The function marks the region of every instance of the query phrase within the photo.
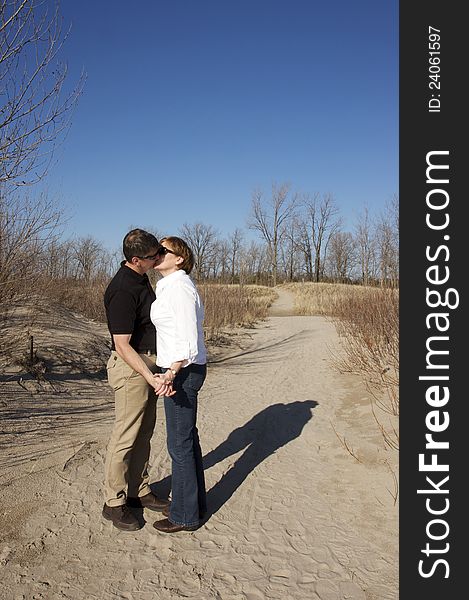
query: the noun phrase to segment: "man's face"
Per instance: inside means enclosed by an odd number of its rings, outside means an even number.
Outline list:
[[[152,248],[145,256],[137,257],[133,257],[138,259],[138,263],[139,269],[142,273],[146,273],[153,268],[158,258],[158,248]]]

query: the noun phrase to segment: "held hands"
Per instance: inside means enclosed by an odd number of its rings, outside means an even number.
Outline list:
[[[156,395],[173,396],[176,392],[172,386],[173,380],[168,378],[165,373],[153,374],[153,381],[152,386],[154,387]]]
[[[182,365],[182,361],[176,361],[163,373],[152,374],[152,381],[148,383],[154,387],[155,391],[158,395],[170,396],[174,396],[176,392],[173,388],[174,380]]]

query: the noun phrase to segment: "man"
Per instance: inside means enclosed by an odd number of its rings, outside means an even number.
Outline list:
[[[152,373],[156,371],[156,333],[150,318],[150,306],[156,297],[146,273],[153,268],[158,255],[159,243],[155,236],[141,229],[134,229],[126,234],[123,241],[123,252],[126,260],[121,263],[121,267],[106,289],[104,299],[108,325],[112,340],[112,352],[107,365],[108,380],[115,393],[115,422],[107,450],[105,466],[105,502],[102,513],[105,519],[110,520],[117,529],[129,531],[140,529],[141,523],[128,507],[141,507],[159,511],[169,506],[169,502],[157,498],[150,489],[147,469],[150,451],[150,443],[156,420],[156,401],[159,394],[171,394],[171,387],[157,382]]]

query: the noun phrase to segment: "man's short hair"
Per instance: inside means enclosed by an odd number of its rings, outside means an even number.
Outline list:
[[[178,237],[174,236],[169,236],[161,239],[160,242],[166,241],[168,244],[171,250],[173,250],[176,255],[182,257],[183,261],[178,267],[183,270],[188,274],[191,272],[194,266],[194,256],[192,250],[184,240]]]
[[[127,261],[131,261],[133,257],[143,257],[147,255],[152,251],[156,251],[160,245],[158,239],[152,234],[144,230],[136,228],[128,232],[124,238],[123,243],[123,253]]]

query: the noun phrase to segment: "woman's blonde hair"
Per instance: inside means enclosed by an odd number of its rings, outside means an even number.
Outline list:
[[[183,258],[183,262],[180,264],[179,268],[184,270],[188,274],[191,272],[194,266],[194,256],[192,250],[184,240],[178,237],[174,236],[168,236],[160,239],[160,243],[166,242],[170,245],[170,249],[179,257]]]

